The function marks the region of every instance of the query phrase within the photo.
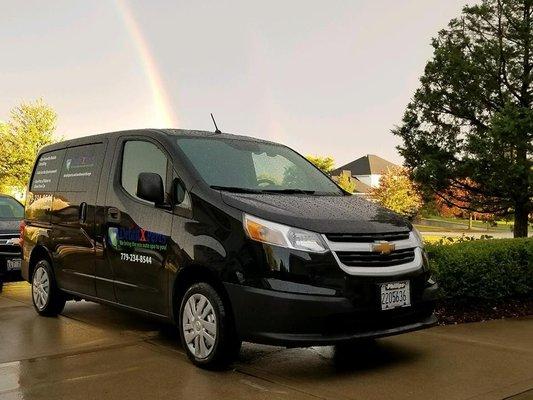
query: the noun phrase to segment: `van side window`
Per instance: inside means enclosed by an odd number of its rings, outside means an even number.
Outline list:
[[[61,165],[65,151],[66,150],[58,150],[42,154],[39,158],[37,162],[30,186],[30,190],[33,192],[54,192],[57,188],[60,173]]]
[[[150,142],[144,141],[131,140],[125,143],[123,152],[121,176],[121,183],[124,189],[131,195],[137,198],[136,193],[139,174],[145,172],[157,173],[161,176],[166,194],[167,176],[167,157],[157,146]]]
[[[101,163],[102,156],[104,149],[104,144],[93,144],[74,147],[67,149],[61,171],[58,192],[82,192],[95,191],[98,182],[99,174],[102,168]]]

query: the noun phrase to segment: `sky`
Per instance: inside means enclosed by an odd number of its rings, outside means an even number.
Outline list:
[[[304,154],[333,156],[338,167],[365,154],[376,154],[396,163],[403,162],[395,148],[401,141],[389,132],[401,119],[405,108],[417,87],[426,62],[432,55],[431,40],[454,17],[458,16],[467,0],[322,0],[261,1],[63,0],[0,0],[0,120],[7,120],[10,109],[20,103],[41,97],[58,112],[58,135],[70,138],[123,129],[171,127],[187,129],[214,130],[209,113],[215,114],[219,128],[225,132],[252,136],[283,143]]]

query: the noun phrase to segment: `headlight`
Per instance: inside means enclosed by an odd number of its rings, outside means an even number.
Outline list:
[[[292,249],[317,253],[323,253],[328,251],[327,247],[319,234],[312,232],[268,221],[246,214],[244,214],[244,221],[243,219],[244,228],[249,238],[256,241]]]
[[[417,242],[417,245],[422,248],[424,247],[423,237],[422,236],[420,232],[413,226],[413,227],[412,231],[414,235]]]

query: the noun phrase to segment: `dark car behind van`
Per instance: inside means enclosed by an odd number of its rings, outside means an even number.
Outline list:
[[[409,222],[399,216],[357,196],[346,193],[298,153],[282,145],[248,137],[197,131],[173,130],[134,130],[87,137],[47,146],[38,155],[28,191],[23,239],[23,276],[32,283],[33,301],[38,314],[50,316],[61,312],[67,300],[79,298],[110,304],[177,324],[183,347],[194,364],[208,367],[232,360],[243,340],[289,346],[323,345],[397,334],[434,325],[433,309],[437,284],[431,279],[420,236]]]
[[[11,196],[0,194],[0,290],[1,292],[4,280],[20,280],[21,262],[21,248],[19,244],[19,229],[20,223],[24,217],[24,206]]]

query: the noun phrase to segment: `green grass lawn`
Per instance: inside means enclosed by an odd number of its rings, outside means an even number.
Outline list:
[[[496,226],[492,226],[485,222],[481,221],[472,221],[472,227],[477,230],[482,229],[488,231],[512,231],[512,221],[506,221],[500,220],[495,222],[498,224]],[[466,230],[468,230],[469,220],[465,219],[450,217],[444,217],[435,215],[424,219],[435,221],[440,221],[464,225]],[[452,231],[462,231],[463,229],[454,228],[429,226],[421,224],[420,226],[423,226],[425,231],[437,231],[445,229]]]
[[[466,229],[454,229],[446,227],[430,226],[426,225],[414,224],[414,225],[419,231],[424,232],[465,232],[468,230]]]

